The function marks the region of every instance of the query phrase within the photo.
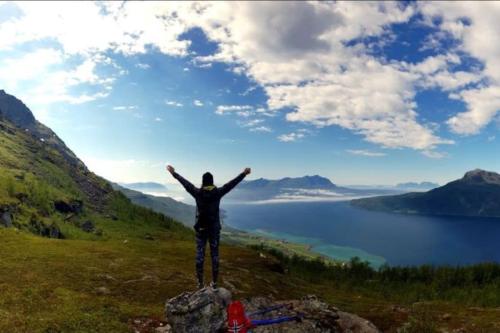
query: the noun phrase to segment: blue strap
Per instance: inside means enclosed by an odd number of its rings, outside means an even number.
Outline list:
[[[275,324],[291,321],[298,319],[297,315],[292,317],[282,317],[270,319],[255,320],[251,320],[251,324],[255,326],[261,326]]]

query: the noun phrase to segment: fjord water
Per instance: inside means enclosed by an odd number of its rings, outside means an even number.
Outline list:
[[[250,204],[227,204],[223,207],[227,214],[224,223],[239,229],[263,234],[267,236],[290,241],[310,244],[314,251],[335,258],[344,260],[356,255],[368,261],[376,268],[385,262],[391,265],[418,265],[422,264],[451,265],[462,265],[490,261],[500,262],[500,219],[482,218],[423,216],[396,214],[370,211],[351,206],[348,202],[288,202],[284,203]]]

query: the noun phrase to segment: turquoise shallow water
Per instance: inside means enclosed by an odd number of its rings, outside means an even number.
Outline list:
[[[500,262],[500,219],[417,216],[368,211],[351,206],[348,202],[290,202],[267,204],[224,204],[223,209],[228,213],[224,223],[243,230],[263,233],[271,237],[311,245],[314,251],[336,259],[346,260],[356,256],[368,261],[376,268],[385,262],[391,265],[447,264],[452,265],[459,265],[490,261]]]
[[[311,245],[311,250],[318,253],[340,261],[348,261],[353,257],[358,257],[364,261],[368,261],[373,267],[377,268],[386,263],[385,258],[368,253],[360,249],[343,246],[337,246],[332,244],[324,243],[321,239],[296,236],[281,232],[272,232],[260,229],[250,231],[256,234],[275,239],[290,241],[288,242]]]

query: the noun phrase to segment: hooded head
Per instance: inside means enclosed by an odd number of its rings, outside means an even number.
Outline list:
[[[213,186],[214,185],[213,176],[210,172],[207,172],[203,174],[202,179],[202,187],[211,186]]]

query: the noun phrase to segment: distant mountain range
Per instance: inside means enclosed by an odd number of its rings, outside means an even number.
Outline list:
[[[456,216],[500,217],[500,175],[497,173],[476,169],[465,174],[463,178],[453,181],[445,185],[423,193],[410,193],[399,195],[383,196],[359,199],[350,201],[354,205],[368,209],[411,214],[447,215]]]
[[[318,175],[312,176],[306,176],[294,178],[288,177],[276,180],[272,180],[261,178],[255,180],[242,182],[238,187],[238,189],[249,189],[253,190],[268,189],[298,188],[304,188],[339,189],[339,187],[332,183],[328,178],[322,177]]]
[[[317,175],[312,176],[306,176],[294,178],[288,177],[276,180],[271,180],[262,178],[255,180],[242,182],[237,188],[228,195],[228,200],[245,201],[252,201],[275,200],[285,201],[302,200],[346,200],[353,197],[398,193],[398,191],[386,189],[356,189],[338,186],[333,183],[327,178]]]
[[[134,183],[122,183],[118,184],[126,188],[138,191],[145,192],[158,192],[167,191],[167,187],[163,184],[158,183],[154,182],[136,182]]]
[[[396,187],[397,189],[413,191],[425,191],[433,189],[439,187],[439,184],[431,182],[427,182],[426,181],[418,183],[416,182],[411,182],[401,183],[397,184]]]

